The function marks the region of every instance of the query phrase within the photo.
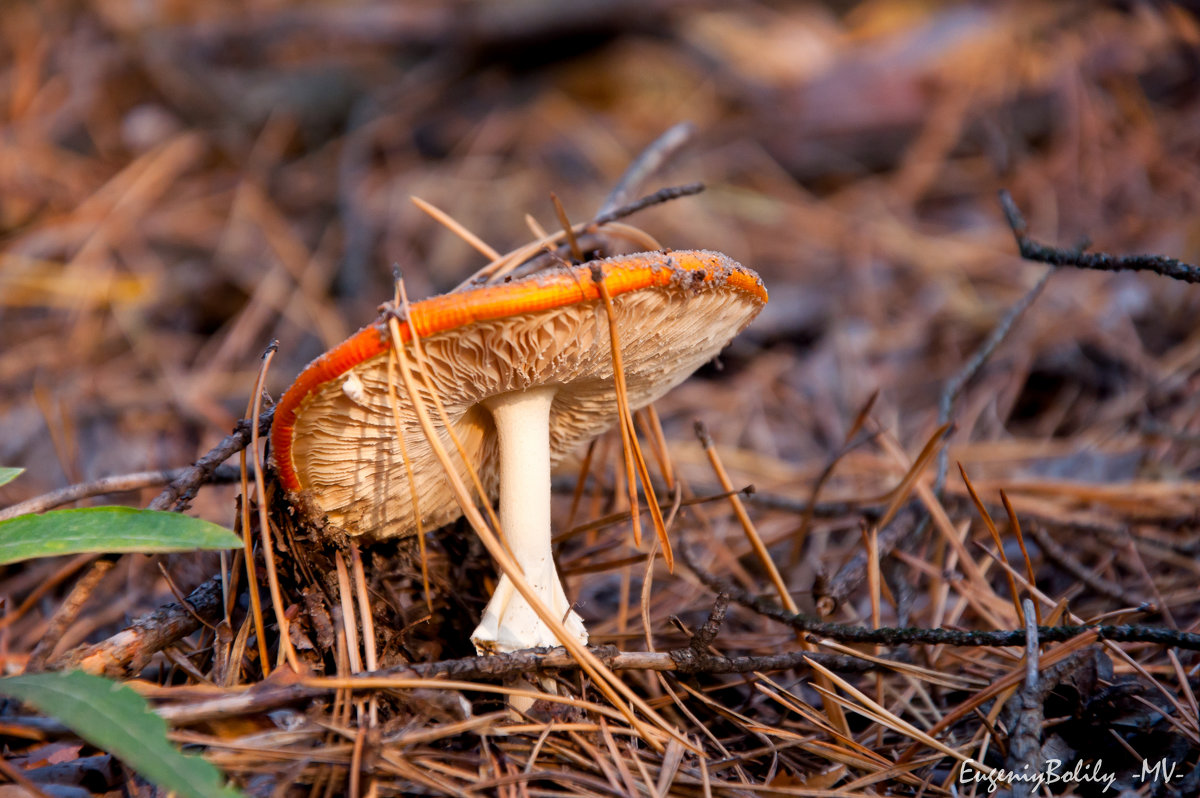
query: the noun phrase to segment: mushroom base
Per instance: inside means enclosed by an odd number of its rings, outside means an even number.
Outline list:
[[[508,576],[504,574],[484,611],[481,621],[470,638],[481,655],[511,652],[536,647],[552,647],[562,645],[555,634],[537,615],[524,597],[517,592]],[[568,633],[585,645],[588,640],[588,633],[579,615],[573,611],[551,563],[545,574],[525,574],[531,585],[548,586],[539,590],[539,598],[561,619]]]

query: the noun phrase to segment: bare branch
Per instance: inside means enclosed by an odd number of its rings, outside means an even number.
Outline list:
[[[1077,268],[1112,272],[1131,271],[1147,271],[1190,283],[1200,283],[1200,267],[1167,256],[1143,254],[1123,256],[1115,256],[1105,253],[1084,253],[1082,247],[1072,250],[1051,247],[1028,238],[1026,223],[1008,191],[1001,190],[999,197],[1007,221],[1013,233],[1022,258],[1055,266],[1069,266]]]
[[[195,631],[201,626],[202,621],[216,624],[223,616],[221,581],[218,576],[206,581],[189,594],[186,601],[188,606],[177,603],[170,603],[135,621],[127,628],[102,642],[73,650],[52,664],[54,668],[73,668],[111,677],[126,677],[137,674],[147,665],[154,654]]]
[[[805,658],[835,671],[861,673],[880,669],[876,664],[850,656],[799,651],[776,655],[725,657],[708,654],[700,657],[691,647],[663,652],[620,652],[613,646],[597,646],[589,649],[612,670],[641,670],[695,674],[728,674],[787,670],[805,666]],[[526,673],[576,670],[579,664],[564,648],[542,649],[400,666],[358,674],[358,678],[389,677],[466,680],[498,679]],[[218,696],[206,696],[157,707],[156,712],[174,725],[184,725],[217,718],[263,711],[332,692],[333,688],[324,688],[300,684],[280,685],[264,682],[246,689]]]
[[[940,628],[890,627],[871,628],[846,624],[824,622],[805,613],[790,613],[765,597],[754,597],[729,582],[706,572],[698,567],[685,544],[681,540],[680,559],[708,587],[716,593],[728,593],[732,600],[759,614],[801,631],[847,643],[864,643],[894,646],[909,644],[926,644],[970,647],[993,646],[1025,646],[1028,635],[1024,629],[1016,630],[969,631]],[[1100,639],[1115,642],[1145,642],[1188,650],[1200,650],[1200,634],[1181,632],[1166,628],[1138,625],[1065,625],[1052,627],[1037,627],[1038,635],[1042,642],[1061,642],[1088,632],[1095,632]]]
[[[42,513],[60,506],[96,496],[132,491],[173,482],[188,476],[191,466],[171,469],[144,471],[103,477],[93,481],[71,485],[38,496],[0,510],[0,521],[27,514]],[[220,466],[211,473],[207,482],[213,484],[232,482],[238,480],[239,470],[229,466]]]
[[[242,419],[237,424],[234,431],[198,460],[191,466],[183,470],[181,476],[174,480],[148,505],[148,509],[165,510],[172,507],[178,511],[186,508],[199,486],[209,480],[220,464],[249,445],[251,438],[251,422],[247,419]],[[259,434],[265,434],[269,432],[274,412],[272,407],[261,413],[257,421]]]
[[[1030,290],[1008,309],[983,342],[958,372],[945,383],[939,401],[938,425],[943,425],[950,421],[953,405],[965,386],[979,371],[1009,334],[1018,320],[1039,296],[1054,272],[1046,271]],[[948,448],[943,448],[938,455],[934,492],[940,496],[943,489],[948,468]]]
[[[681,122],[671,127],[652,143],[631,163],[603,203],[597,214],[597,221],[629,202],[639,186],[653,174],[661,169],[695,134],[695,126],[689,122]]]

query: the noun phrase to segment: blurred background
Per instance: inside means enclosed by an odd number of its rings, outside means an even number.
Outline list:
[[[741,480],[805,492],[869,395],[880,392],[873,416],[914,453],[935,428],[939,390],[1046,267],[1019,261],[995,193],[1010,188],[1037,238],[1070,247],[1084,239],[1109,252],[1159,252],[1199,261],[1200,131],[1200,27],[1191,5],[1165,2],[933,2],[715,3],[702,0],[476,3],[123,0],[9,0],[0,7],[0,461],[28,472],[0,491],[0,505],[101,475],[187,464],[227,433],[244,412],[264,347],[280,340],[267,387],[277,397],[306,362],[372,319],[399,264],[414,298],[450,289],[484,260],[409,202],[414,194],[442,208],[501,252],[527,241],[526,213],[553,229],[552,190],[577,222],[591,217],[633,157],[671,124],[695,123],[694,140],[646,190],[700,179],[709,190],[645,212],[632,220],[670,247],[719,249],[760,272],[773,296],[769,308],[722,360],[663,401],[658,409],[687,462],[692,418],[706,419]],[[1153,276],[1071,272],[1060,274],[956,405],[955,457],[1012,475],[1106,481],[1196,475],[1200,452],[1180,441],[1200,427],[1200,291]],[[231,492],[202,491],[196,511],[232,525]]]

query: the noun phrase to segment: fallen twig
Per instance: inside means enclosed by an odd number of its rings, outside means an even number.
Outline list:
[[[1200,283],[1200,267],[1166,256],[1142,254],[1122,256],[1116,256],[1105,253],[1087,253],[1082,251],[1084,247],[1071,250],[1050,247],[1028,238],[1026,223],[1010,194],[1007,190],[1000,190],[999,197],[1006,219],[1013,233],[1022,258],[1055,266],[1069,266],[1078,268],[1113,272],[1128,271],[1147,271],[1190,283]]]
[[[847,563],[838,570],[836,574],[825,583],[820,591],[814,589],[814,598],[821,604],[827,606],[831,612],[842,603],[861,582],[864,577],[869,560],[866,548],[859,548]],[[921,523],[922,511],[917,500],[908,503],[898,511],[891,521],[879,531],[877,545],[879,559],[887,557],[901,541],[912,538],[916,529]]]
[[[874,628],[827,622],[803,613],[790,613],[767,598],[751,596],[736,586],[699,568],[681,540],[681,561],[696,574],[700,581],[715,592],[729,594],[732,600],[759,614],[801,631],[847,643],[864,643],[894,646],[916,643],[970,647],[991,646],[1025,646],[1027,639],[1026,630],[987,630],[973,631],[938,628],[906,627],[886,627]],[[1038,627],[1038,635],[1042,642],[1059,642],[1093,631],[1100,639],[1115,642],[1144,642],[1190,650],[1200,650],[1200,634],[1181,632],[1166,628],[1138,625],[1065,625],[1050,627]]]
[[[629,203],[600,214],[588,225],[598,227],[634,214],[649,207],[667,202],[676,199],[701,193],[704,189],[704,184],[696,182],[675,186],[663,188]]]
[[[1033,602],[1026,597],[1022,605],[1026,634],[1026,672],[1023,684],[1009,703],[1011,722],[1006,768],[1010,773],[1032,774],[1040,772],[1041,746],[1040,738],[1044,721],[1043,704],[1044,695],[1039,676],[1039,643]],[[1029,780],[1014,780],[1011,787],[1013,798],[1024,798],[1033,794],[1035,785]]]
[[[172,507],[177,511],[185,509],[199,487],[209,480],[220,464],[250,444],[252,431],[251,422],[247,419],[241,419],[230,434],[192,465],[182,470],[180,476],[175,479],[148,505],[148,509],[165,510]],[[258,415],[258,434],[264,435],[269,432],[274,412],[274,408],[269,408]]]
[[[968,382],[974,377],[1009,334],[1021,316],[1039,296],[1054,272],[1048,270],[1020,299],[1009,308],[977,349],[958,372],[953,375],[945,384],[939,399],[938,425],[949,424],[954,402]],[[948,448],[943,448],[938,455],[934,493],[940,496],[944,487],[948,466]]]
[[[192,466],[170,469],[135,472],[105,477],[92,481],[70,485],[32,498],[0,510],[0,521],[27,514],[42,513],[60,506],[96,496],[132,491],[173,482],[189,476]],[[211,484],[235,482],[239,477],[238,469],[228,466],[218,466],[208,477],[206,481]]]
[[[688,647],[700,654],[705,653],[716,638],[725,619],[730,597],[724,593],[718,593],[712,609],[703,626],[695,632]]]
[[[1119,585],[1101,577],[1093,570],[1084,565],[1061,545],[1040,525],[1035,523],[1029,525],[1030,534],[1037,542],[1045,557],[1059,566],[1097,593],[1113,600],[1150,611],[1157,609],[1154,604],[1132,595]]]
[[[594,223],[599,224],[619,208],[628,203],[640,184],[657,171],[679,151],[695,135],[695,126],[689,122],[680,122],[669,128],[647,147],[642,152],[630,165],[601,205]],[[621,217],[613,215],[610,221]]]
[[[839,672],[860,673],[878,670],[880,666],[851,656],[824,654],[800,651],[773,655],[728,657],[698,653],[691,646],[663,652],[621,652],[611,646],[589,647],[600,661],[614,670],[640,670],[694,674],[730,674],[787,670],[804,666],[807,659]],[[156,712],[170,722],[179,725],[266,710],[329,693],[331,689],[299,684],[283,684],[267,681],[244,689],[232,689],[218,696],[207,691],[201,698],[193,694],[184,700],[189,688],[168,688],[154,697],[177,697],[180,702],[158,706]],[[357,674],[356,678],[366,679],[395,676],[463,680],[501,679],[519,674],[577,670],[580,664],[564,648],[542,649],[399,666]]]
[[[75,649],[53,663],[53,668],[76,668],[90,673],[114,677],[126,677],[137,674],[147,665],[154,654],[198,629],[203,621],[215,624],[223,617],[221,581],[217,576],[203,583],[187,596],[187,606],[177,603],[170,603],[139,619],[122,631],[99,643]]]

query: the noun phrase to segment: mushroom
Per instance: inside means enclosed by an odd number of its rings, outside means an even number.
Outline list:
[[[629,407],[636,410],[657,399],[711,358],[754,318],[768,298],[759,277],[718,252],[666,251],[623,256],[439,296],[410,305],[408,317],[420,340],[427,380],[419,389],[427,405],[436,392],[489,500],[499,492],[499,529],[531,588],[581,643],[588,639],[582,620],[572,609],[555,569],[551,550],[550,469],[578,445],[599,435],[618,420],[609,321],[597,281],[608,290],[620,343]],[[334,533],[376,539],[415,534],[418,524],[433,529],[462,515],[405,391],[389,391],[389,338],[384,317],[311,363],[282,397],[276,409],[271,438],[278,475],[287,491],[307,494]],[[504,574],[471,638],[481,653],[558,645],[559,641]],[[445,427],[436,429],[446,450],[455,451]],[[414,347],[408,325],[400,325],[406,349]],[[404,441],[398,440],[393,401],[397,406]]]

